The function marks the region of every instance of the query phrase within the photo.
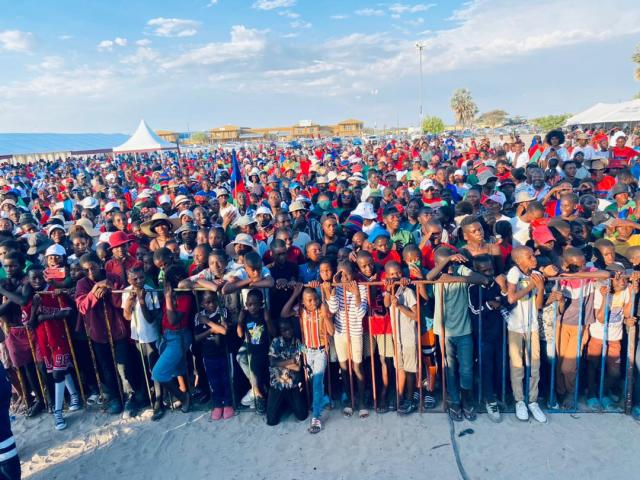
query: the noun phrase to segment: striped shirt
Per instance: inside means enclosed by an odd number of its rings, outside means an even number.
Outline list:
[[[318,349],[323,346],[323,340],[320,329],[321,328],[320,324],[321,320],[318,310],[312,312],[308,312],[303,307],[300,314],[302,329],[303,340],[306,347],[310,349]]]
[[[367,295],[366,288],[362,285],[358,285],[360,296],[360,303],[356,304],[354,295],[347,291],[346,293],[347,307],[345,310],[345,296],[342,286],[337,286],[335,290],[335,294],[331,295],[328,301],[329,311],[335,315],[334,325],[336,333],[343,334],[347,334],[347,327],[346,320],[349,319],[349,334],[352,336],[362,335],[363,331],[362,321],[367,312]]]

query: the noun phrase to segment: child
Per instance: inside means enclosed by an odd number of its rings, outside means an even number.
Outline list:
[[[151,287],[145,285],[145,274],[143,266],[137,266],[127,271],[127,279],[129,284],[122,295],[123,313],[125,319],[130,321],[131,339],[135,341],[138,349],[147,359],[149,368],[145,368],[145,375],[149,375],[159,357],[157,345],[160,338],[160,324],[162,313],[160,301],[156,292],[151,291]],[[154,381],[155,400],[152,405],[153,409],[152,421],[158,421],[164,414],[160,382]]]
[[[283,402],[288,403],[297,419],[301,421],[307,418],[307,405],[302,391],[303,387],[302,376],[302,345],[298,339],[294,337],[294,332],[290,320],[283,317],[279,322],[280,335],[272,341],[268,351],[270,380],[270,390],[267,408],[267,425],[274,426],[278,424],[281,416],[281,407]]]
[[[613,398],[612,386],[620,379],[621,344],[623,333],[623,323],[633,324],[632,316],[633,292],[626,279],[620,275],[625,272],[623,268],[614,264],[607,269],[616,273],[611,282],[611,290],[604,285],[595,291],[595,299],[593,305],[596,312],[596,322],[592,323],[589,328],[590,337],[587,349],[588,377],[588,407],[594,410],[611,410],[614,402]],[[606,349],[606,354],[604,383],[602,403],[599,398],[599,383],[603,343]],[[605,311],[609,303],[609,314],[606,339],[605,343]]]
[[[375,262],[382,267],[389,261],[401,262],[401,258],[399,252],[391,249],[391,241],[388,232],[385,231],[384,233],[377,236],[373,242],[375,249],[372,253]]]
[[[442,347],[446,358],[446,377],[448,412],[451,419],[455,421],[462,421],[463,416],[472,422],[476,417],[476,408],[472,390],[473,386],[473,342],[471,321],[468,309],[468,284],[487,282],[486,276],[471,271],[464,263],[468,262],[466,257],[446,247],[441,247],[435,250],[435,266],[427,276],[427,280],[443,280],[449,283],[439,283],[434,286],[435,307],[434,316],[434,333],[444,340]]]
[[[514,306],[508,321],[508,344],[510,367],[510,375],[513,394],[516,402],[516,418],[523,421],[528,421],[530,411],[534,418],[541,423],[546,423],[547,419],[537,403],[540,361],[540,345],[538,331],[538,312],[543,307],[544,279],[541,273],[534,270],[537,266],[537,262],[532,250],[528,247],[519,246],[512,250],[512,260],[515,264],[507,273],[508,299],[509,303]],[[525,370],[523,360],[523,356],[530,370],[529,379],[524,379]],[[523,379],[528,383],[528,397],[524,398]]]
[[[345,262],[338,265],[338,272],[332,281],[343,283],[335,288],[326,282],[322,284],[324,298],[331,313],[335,315],[334,321],[335,329],[334,340],[336,353],[340,364],[345,392],[350,392],[351,381],[349,364],[352,364],[356,378],[358,394],[357,402],[352,398],[352,406],[344,406],[343,411],[345,416],[353,416],[353,406],[358,406],[360,419],[368,417],[369,413],[364,404],[364,393],[365,381],[362,369],[363,353],[363,328],[362,321],[367,312],[367,300],[366,289],[363,285],[358,286],[355,281],[355,267],[349,262]]]
[[[327,357],[325,349],[328,339],[328,335],[334,334],[334,328],[328,313],[320,300],[320,296],[314,288],[304,288],[303,283],[297,283],[292,296],[282,309],[281,317],[286,318],[296,316],[294,305],[302,293],[301,307],[298,312],[301,328],[306,363],[310,368],[313,393],[312,408],[312,417],[309,432],[313,434],[320,432],[322,426],[320,418],[322,409],[326,403],[324,393],[324,375],[327,363]]]
[[[415,294],[411,289],[401,286],[394,292],[393,287],[390,283],[385,291],[384,302],[385,307],[390,308],[395,332],[396,351],[396,367],[398,374],[398,382],[397,389],[404,398],[399,407],[399,414],[411,414],[417,408],[413,397],[415,389],[417,368],[417,335],[416,331],[417,319],[417,302]],[[402,268],[398,262],[390,261],[385,266],[386,277],[389,282],[398,282],[402,277]]]
[[[481,359],[482,365],[482,396],[486,406],[486,410],[490,420],[497,423],[502,420],[495,393],[494,384],[495,374],[501,366],[501,362],[498,349],[502,339],[502,326],[508,313],[504,307],[507,290],[507,284],[505,275],[495,276],[493,259],[487,253],[473,257],[473,266],[475,271],[493,280],[489,285],[472,285],[469,289],[469,297],[470,309],[474,323],[474,332],[480,332],[479,316],[482,315],[481,343],[478,343],[479,347],[478,355]]]
[[[386,308],[384,298],[384,289],[378,286],[370,286],[367,290],[370,308],[369,315],[369,332],[373,340],[372,349],[376,349],[380,360],[382,386],[377,407],[377,413],[387,413],[390,404],[395,411],[395,401],[388,402],[389,373],[393,368],[394,348],[391,323],[388,309]],[[357,254],[356,261],[359,271],[359,280],[365,282],[375,282],[383,279],[384,274],[377,271],[372,255],[368,252],[362,251]]]
[[[252,289],[247,292],[244,308],[240,314],[237,329],[237,336],[245,341],[237,355],[238,361],[250,382],[257,413],[263,415],[266,410],[266,399],[268,382],[267,377],[269,342],[269,334],[275,337],[275,333],[268,310],[265,306],[264,297],[262,291],[257,289]]]
[[[423,405],[425,409],[433,409],[436,405],[436,399],[434,395],[437,372],[436,339],[433,329],[433,321],[435,305],[432,286],[422,284],[415,287],[419,298],[419,316],[421,353],[424,371],[424,383],[421,378],[417,379],[417,386],[421,385],[427,390],[423,395]],[[416,244],[409,244],[403,250],[403,260],[407,268],[404,276],[412,280],[423,280],[428,272],[422,265],[422,257],[420,249]],[[413,398],[419,400],[420,394],[416,393]]]
[[[211,291],[207,291],[202,295],[201,305],[204,309],[195,316],[195,343],[201,343],[201,347],[206,374],[212,394],[213,406],[211,413],[211,420],[216,421],[222,418],[227,419],[233,417],[235,413],[232,404],[231,384],[227,359],[227,331],[228,327],[224,317],[224,309],[219,307],[217,294]]]
[[[68,427],[62,413],[64,398],[65,384],[71,396],[69,411],[78,411],[81,407],[80,400],[75,383],[70,373],[72,363],[69,343],[69,339],[66,334],[64,323],[72,312],[66,296],[43,295],[39,293],[53,291],[52,287],[46,283],[43,267],[35,264],[30,270],[28,276],[29,284],[24,291],[33,300],[23,307],[23,314],[29,319],[27,327],[35,333],[37,344],[44,361],[47,372],[53,376],[55,397],[54,418],[56,430],[62,430]]]
[[[563,253],[563,278],[559,283],[559,287],[564,298],[559,304],[559,312],[558,327],[556,339],[556,349],[558,358],[556,376],[556,387],[558,395],[563,398],[562,408],[574,409],[575,384],[578,373],[577,368],[578,349],[581,356],[584,347],[587,343],[589,335],[589,326],[595,321],[594,302],[594,296],[597,289],[595,280],[605,280],[610,277],[607,271],[600,271],[593,267],[587,267],[585,258],[581,250],[574,247],[568,247]],[[578,348],[578,337],[581,337],[581,344]],[[582,298],[582,307],[579,303]],[[578,329],[581,324],[582,331]]]

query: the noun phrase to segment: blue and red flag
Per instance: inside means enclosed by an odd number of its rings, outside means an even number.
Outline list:
[[[238,192],[247,192],[244,183],[244,179],[238,163],[236,152],[235,150],[232,150],[232,170],[230,179],[232,188],[232,193],[234,200]]]

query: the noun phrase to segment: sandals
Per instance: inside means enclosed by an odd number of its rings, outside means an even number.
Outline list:
[[[448,408],[448,414],[449,416],[453,421],[460,422],[464,419],[463,415],[462,410],[459,404],[451,404]]]
[[[364,419],[369,417],[369,410],[367,409],[360,409],[359,412],[359,417],[360,419]]]
[[[353,414],[353,408],[349,406],[345,406],[342,411],[343,415],[347,417],[351,417]]]
[[[322,428],[322,425],[320,419],[316,418],[312,418],[310,426],[308,429],[309,433],[314,434],[316,434],[320,432]]]

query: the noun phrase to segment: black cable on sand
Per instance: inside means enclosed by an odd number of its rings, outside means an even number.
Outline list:
[[[458,445],[456,439],[455,428],[453,420],[448,416],[450,431],[451,443],[455,457],[456,462],[459,473],[462,480],[470,480],[465,470],[461,460]]]

